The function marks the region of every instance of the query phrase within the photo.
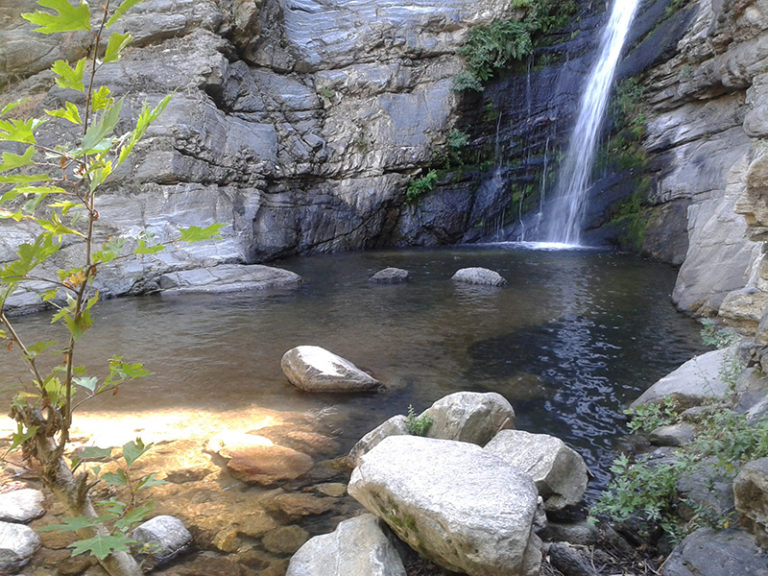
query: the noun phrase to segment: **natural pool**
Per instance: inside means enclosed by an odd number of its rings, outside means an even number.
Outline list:
[[[103,365],[111,354],[122,354],[129,361],[142,361],[153,375],[121,388],[118,396],[101,398],[89,407],[121,411],[171,409],[226,411],[258,406],[279,410],[302,411],[332,410],[342,450],[347,450],[360,436],[393,414],[422,410],[442,396],[459,390],[494,391],[503,394],[516,408],[517,428],[559,436],[581,452],[598,478],[591,491],[602,483],[617,440],[624,433],[622,411],[625,405],[661,376],[703,349],[697,322],[675,311],[669,299],[676,270],[632,256],[596,250],[532,250],[514,243],[434,250],[378,251],[291,259],[275,264],[299,273],[305,281],[299,290],[227,294],[161,295],[111,300],[98,305],[96,327],[84,339],[80,363]],[[320,345],[354,362],[387,384],[383,393],[358,396],[312,395],[294,390],[281,373],[280,360],[285,351],[300,344]],[[504,289],[458,285],[449,280],[457,268],[479,266],[496,270],[510,282]],[[409,270],[410,282],[400,285],[375,285],[367,279],[388,265]],[[12,387],[24,377],[23,369],[4,354],[0,386]],[[49,314],[21,318],[22,330],[40,334],[49,322]],[[5,389],[0,395],[5,404],[11,393]]]

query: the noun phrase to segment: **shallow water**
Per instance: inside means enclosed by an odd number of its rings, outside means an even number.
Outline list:
[[[225,411],[257,405],[272,409],[331,412],[344,451],[364,433],[392,415],[406,412],[410,404],[418,412],[442,396],[460,390],[497,391],[513,402],[519,429],[560,436],[582,453],[601,484],[617,438],[625,433],[621,411],[651,383],[702,349],[697,323],[675,311],[669,299],[676,272],[667,266],[612,252],[576,250],[530,250],[514,244],[434,250],[379,251],[286,260],[277,264],[300,274],[305,281],[299,290],[211,295],[156,296],[110,300],[98,305],[96,326],[84,339],[79,363],[104,365],[112,354],[122,354],[129,361],[142,361],[153,375],[121,388],[117,396],[98,399],[88,409],[132,410],[177,408]],[[309,395],[294,389],[281,374],[280,358],[287,349],[304,344],[320,345],[373,373],[388,388],[379,394],[357,396]],[[449,280],[457,268],[479,266],[495,269],[510,282],[504,289],[459,285]],[[410,270],[410,282],[403,285],[374,285],[367,280],[373,273],[389,265]],[[0,386],[12,387],[23,380],[24,370],[3,352]],[[50,318],[42,313],[21,319],[22,332],[41,335]],[[9,399],[8,390],[0,392],[0,401]]]

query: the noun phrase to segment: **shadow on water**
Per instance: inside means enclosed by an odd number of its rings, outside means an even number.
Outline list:
[[[123,388],[117,396],[97,400],[88,410],[132,411],[174,409],[226,412],[257,406],[275,410],[323,412],[338,434],[342,450],[348,449],[363,434],[393,414],[405,413],[411,404],[418,412],[442,396],[461,390],[497,390],[512,402],[518,415],[518,428],[557,435],[578,448],[595,470],[605,465],[616,438],[624,432],[621,409],[654,381],[701,349],[697,323],[675,311],[669,299],[676,272],[668,267],[615,253],[579,250],[541,251],[510,245],[427,250],[382,251],[293,259],[278,264],[301,275],[305,283],[296,291],[124,298],[99,304],[95,328],[84,337],[80,363],[103,367],[111,354],[123,354],[128,361],[143,361],[153,375]],[[355,396],[310,395],[299,392],[285,380],[279,360],[287,349],[304,344],[321,345],[371,372],[387,386],[382,394]],[[459,285],[450,280],[456,269],[477,265],[496,270],[510,282],[504,289]],[[4,353],[0,375],[0,403],[11,399],[8,390],[25,380],[24,368]],[[409,270],[411,280],[405,285],[375,285],[368,278],[389,265]],[[50,316],[43,314],[23,318],[20,327],[30,338],[42,338],[49,326]]]

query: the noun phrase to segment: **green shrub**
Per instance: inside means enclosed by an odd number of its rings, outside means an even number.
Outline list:
[[[419,198],[432,190],[438,178],[438,173],[434,170],[430,170],[425,176],[411,180],[406,191],[406,202],[410,204],[415,202]]]
[[[665,397],[661,403],[655,403],[645,404],[625,412],[631,419],[628,425],[629,430],[634,433],[649,433],[661,426],[671,425],[677,421],[679,408],[678,403],[671,397]]]
[[[412,405],[409,405],[406,425],[409,434],[416,436],[426,436],[433,423],[433,419],[427,415],[417,416],[414,411]]]

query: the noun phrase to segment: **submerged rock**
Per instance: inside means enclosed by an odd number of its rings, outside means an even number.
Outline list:
[[[369,281],[380,284],[393,284],[406,283],[409,279],[409,274],[407,270],[390,267],[379,271],[369,278]]]
[[[166,563],[188,550],[192,542],[192,536],[181,520],[169,515],[161,515],[153,518],[139,525],[132,533],[132,538],[143,544],[149,545],[153,561],[158,564]]]
[[[578,504],[582,499],[588,483],[587,467],[582,457],[558,438],[544,434],[534,434],[517,430],[502,430],[485,446],[485,450],[501,458],[530,475],[534,481],[540,496],[544,499],[545,508],[549,511],[561,510],[567,506]]]
[[[532,530],[538,502],[538,494],[531,478],[520,470],[473,444],[411,436],[392,436],[385,439],[363,456],[352,474],[348,490],[353,497],[388,524],[397,536],[418,552],[446,569],[474,576],[531,576],[538,573],[541,559],[538,540]]]
[[[370,514],[365,514],[341,522],[333,533],[314,537],[305,543],[291,559],[286,576],[406,576],[405,568],[394,546],[384,533],[377,518]]]
[[[507,282],[501,275],[494,271],[479,267],[473,267],[458,270],[452,277],[452,281],[471,284],[492,286],[499,287],[505,286]]]
[[[282,357],[281,366],[285,375],[292,384],[302,390],[309,392],[336,392],[340,393],[377,391],[383,384],[357,367],[349,361],[318,346],[300,346],[287,351]]]

